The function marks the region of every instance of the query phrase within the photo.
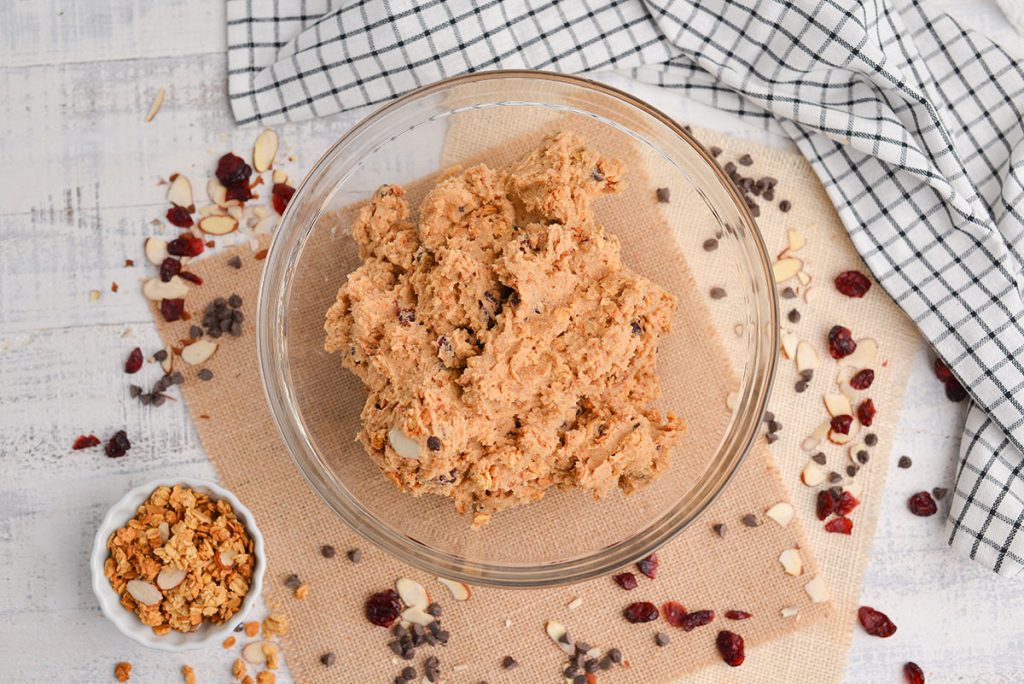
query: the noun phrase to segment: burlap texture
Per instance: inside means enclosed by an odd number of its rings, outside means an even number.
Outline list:
[[[836,295],[828,282],[837,271],[862,265],[819,184],[803,159],[701,131],[704,144],[726,148],[722,160],[750,151],[757,159],[755,170],[779,177],[779,193],[794,204],[788,215],[767,208],[759,222],[771,250],[782,250],[786,228],[800,227],[809,238],[804,253],[821,295],[812,305],[798,304],[804,317],[797,327],[804,338],[818,341],[835,321],[879,340],[886,361],[871,392],[881,412],[875,428],[881,443],[857,479],[863,488],[862,505],[852,516],[857,526],[851,538],[825,534],[813,516],[813,492],[799,483],[799,472],[808,458],[798,444],[824,416],[820,397],[832,384],[832,372],[821,372],[805,395],[792,392],[795,370],[783,361],[771,407],[785,427],[773,449],[778,467],[761,438],[727,490],[697,522],[659,552],[663,566],[658,578],[627,594],[604,578],[571,587],[524,591],[478,589],[469,602],[455,603],[434,579],[368,546],[338,520],[309,487],[283,448],[266,407],[257,369],[254,327],[255,302],[261,264],[245,246],[190,266],[206,283],[190,295],[189,309],[198,314],[208,299],[236,292],[245,299],[246,335],[226,341],[206,366],[216,373],[213,382],[197,381],[194,368],[187,368],[183,392],[201,440],[225,484],[251,507],[267,539],[266,598],[289,614],[293,627],[284,647],[297,681],[350,682],[388,681],[401,669],[385,646],[388,635],[362,617],[363,598],[405,575],[421,581],[444,606],[443,624],[453,633],[449,647],[422,651],[416,661],[434,652],[449,682],[554,681],[563,658],[543,632],[545,619],[564,621],[575,636],[597,646],[622,648],[631,666],[600,677],[608,682],[715,681],[837,681],[841,676],[883,483],[890,433],[896,421],[914,333],[908,322],[876,286],[865,300],[849,301]],[[605,224],[622,238],[624,260],[681,297],[673,344],[663,348],[659,368],[684,368],[689,355],[700,349],[696,363],[718,364],[720,385],[695,389],[679,378],[666,378],[666,405],[676,406],[692,425],[711,425],[727,418],[723,400],[733,384],[728,360],[738,353],[738,341],[713,333],[733,326],[708,317],[729,315],[729,307],[709,307],[706,295],[715,273],[689,267],[658,234],[635,235],[627,231],[660,224],[658,212],[686,211],[683,201],[668,205],[631,201],[617,217],[610,199]],[[713,625],[686,634],[662,624],[627,625],[620,613],[630,601],[673,599],[691,608],[743,609],[756,615],[749,621],[728,624],[720,616]],[[798,520],[784,529],[769,521],[755,529],[744,528],[739,519],[748,512],[758,514],[789,496],[810,531],[805,539]],[[749,649],[747,664],[732,671],[719,662],[713,636],[726,625],[745,636]],[[834,606],[811,605],[802,587],[816,572],[812,548],[834,596]],[[361,397],[354,383],[334,390],[344,396],[331,411],[348,431]],[[782,573],[777,558],[783,548],[804,548],[805,576],[794,578]],[[311,585],[309,598],[298,602],[282,584],[285,577],[295,572]],[[162,337],[171,345],[184,338],[187,324],[158,322]],[[845,449],[826,450],[832,469],[846,469]],[[328,670],[317,661],[324,651],[337,651],[340,662]],[[643,168],[632,169],[633,188],[651,187]],[[653,644],[655,630],[669,630],[673,642],[661,649]],[[364,550],[363,562],[351,566],[343,551],[358,546]],[[711,535],[711,522],[726,522],[730,529],[724,540]],[[508,653],[522,664],[515,670],[503,672],[498,663]],[[341,551],[328,561],[318,551],[327,542]],[[224,264],[235,252],[243,258],[243,268],[237,271]],[[781,607],[800,607],[798,619],[781,619]],[[565,606],[578,595],[584,604],[572,612]],[[694,429],[691,439],[719,439]],[[453,155],[460,160],[470,153],[465,148]],[[353,443],[352,458],[365,457]],[[475,144],[467,134],[459,144]],[[716,375],[703,369],[702,380]]]

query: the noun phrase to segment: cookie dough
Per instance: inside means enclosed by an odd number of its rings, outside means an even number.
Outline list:
[[[351,230],[364,263],[347,277],[325,319],[326,351],[340,353],[343,364],[360,378],[369,392],[358,438],[380,469],[400,489],[417,495],[427,492],[452,498],[459,513],[470,513],[475,528],[487,523],[492,512],[541,498],[550,487],[589,489],[597,499],[616,486],[628,494],[656,478],[669,466],[670,452],[686,428],[672,412],[663,417],[649,405],[661,395],[655,367],[659,339],[670,332],[676,298],[621,264],[619,241],[595,222],[591,204],[597,196],[617,191],[622,166],[589,150],[576,135],[562,133],[547,137],[540,147],[509,168],[495,170],[483,165],[447,172],[425,197],[414,222],[402,187],[385,184],[361,210]]]

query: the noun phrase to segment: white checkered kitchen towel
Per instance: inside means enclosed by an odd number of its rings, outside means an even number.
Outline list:
[[[824,184],[855,244],[880,283],[916,323],[969,391],[974,402],[967,421],[948,526],[950,545],[1001,574],[1014,576],[1024,568],[1024,315],[1020,286],[1024,212],[1024,70],[1002,49],[913,0],[443,0],[228,0],[229,92],[238,123],[299,120],[381,102],[421,85],[462,72],[502,68],[529,68],[568,72],[623,71],[642,81],[682,90],[691,98],[780,127],[793,138]]]

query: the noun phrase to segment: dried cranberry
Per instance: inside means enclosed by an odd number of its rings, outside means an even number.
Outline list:
[[[120,430],[113,435],[108,441],[105,446],[105,452],[108,457],[113,458],[123,457],[131,447],[131,445],[124,430]]]
[[[160,268],[160,279],[164,282],[169,282],[174,276],[179,274],[181,270],[181,261],[169,256],[162,261]]]
[[[885,614],[870,607],[863,606],[858,609],[858,618],[860,623],[868,634],[882,638],[887,638],[893,635],[897,631],[897,627]]]
[[[272,202],[274,207],[278,214],[283,214],[287,206],[295,192],[295,188],[283,183],[275,183],[272,188]]]
[[[624,611],[624,616],[627,621],[631,623],[635,623],[650,622],[658,619],[659,613],[658,609],[653,603],[647,602],[636,602],[627,606]]]
[[[904,676],[907,684],[925,684],[925,679],[923,671],[917,664],[911,661],[906,663],[903,668]]]
[[[832,533],[836,533],[848,535],[852,534],[853,522],[849,518],[843,517],[837,517],[825,524],[825,531]]]
[[[744,611],[734,610],[726,611],[724,615],[726,619],[733,620],[743,620],[751,618],[752,614]]]
[[[636,565],[640,572],[652,580],[656,578],[659,562],[657,555],[652,553],[647,557],[637,562]]]
[[[934,371],[936,376],[941,382],[946,383],[955,378],[954,377],[951,371],[941,358],[936,357],[934,364]]]
[[[828,334],[829,352],[833,359],[840,359],[850,355],[855,351],[857,347],[856,343],[852,338],[852,334],[850,330],[843,326],[837,325],[832,327]]]
[[[204,241],[200,238],[186,234],[167,243],[167,250],[170,255],[177,256],[185,256],[192,257],[197,256],[204,251]]]
[[[682,628],[688,632],[698,627],[706,625],[712,622],[716,616],[714,610],[701,610],[688,613],[683,617]]]
[[[628,591],[636,588],[638,585],[635,575],[629,571],[614,575],[612,578],[621,588]]]
[[[252,169],[243,159],[232,153],[227,153],[219,159],[215,173],[216,177],[226,188],[244,181],[248,181],[252,173]]]
[[[253,196],[250,185],[247,180],[226,187],[225,201],[236,200],[243,202],[250,200]]]
[[[160,304],[160,310],[163,317],[166,321],[171,322],[181,319],[184,309],[184,299],[163,299]]]
[[[837,415],[831,419],[831,428],[834,432],[845,435],[849,433],[852,424],[853,418],[851,415],[842,414],[844,415]]]
[[[928,517],[937,513],[937,505],[931,494],[926,491],[921,491],[911,496],[908,502],[908,508],[912,514],[922,517]]]
[[[136,347],[130,353],[125,363],[124,369],[127,374],[133,374],[137,372],[141,369],[143,362],[143,356],[140,348]]]
[[[203,285],[203,279],[199,276],[191,272],[183,271],[178,275],[183,279],[193,283],[197,285]]]
[[[685,608],[681,603],[670,601],[663,604],[661,609],[661,613],[666,622],[675,627],[682,627],[687,613]]]
[[[365,611],[366,617],[372,624],[383,627],[389,627],[400,616],[402,608],[396,591],[389,589],[372,595],[366,600]]]
[[[825,520],[836,511],[836,507],[839,502],[833,490],[827,489],[819,492],[817,497],[816,512],[817,518],[821,521]]]
[[[864,427],[871,426],[877,411],[872,399],[868,398],[860,403],[857,409],[857,418]]]
[[[838,275],[835,279],[835,286],[839,292],[849,297],[856,298],[862,298],[871,287],[871,281],[863,274],[857,271],[846,271]]]
[[[725,663],[732,667],[740,666],[744,662],[745,658],[744,642],[741,636],[732,632],[723,630],[718,633],[716,640],[716,645],[719,652]]]
[[[852,388],[858,390],[864,390],[869,388],[873,383],[875,374],[872,369],[863,369],[857,373],[850,379],[849,383]]]
[[[194,221],[187,208],[184,208],[177,205],[172,205],[167,211],[166,216],[167,220],[174,226],[182,228],[188,228],[194,225]]]
[[[860,502],[853,494],[848,491],[843,491],[835,508],[835,513],[840,516],[846,516],[858,506]]]
[[[75,440],[71,449],[78,450],[94,447],[98,445],[102,442],[99,438],[93,435],[80,435]]]
[[[945,394],[949,400],[958,403],[967,398],[968,394],[964,387],[960,383],[959,381],[954,378],[946,382],[945,387]]]

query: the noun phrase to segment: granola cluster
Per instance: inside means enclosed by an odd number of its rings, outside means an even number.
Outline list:
[[[216,624],[229,620],[239,610],[250,585],[254,569],[253,542],[227,501],[213,501],[207,495],[179,485],[158,487],[138,509],[136,515],[112,535],[108,542],[109,556],[105,563],[104,573],[120,596],[122,605],[133,612],[159,636],[173,630],[193,632],[207,619]]]

